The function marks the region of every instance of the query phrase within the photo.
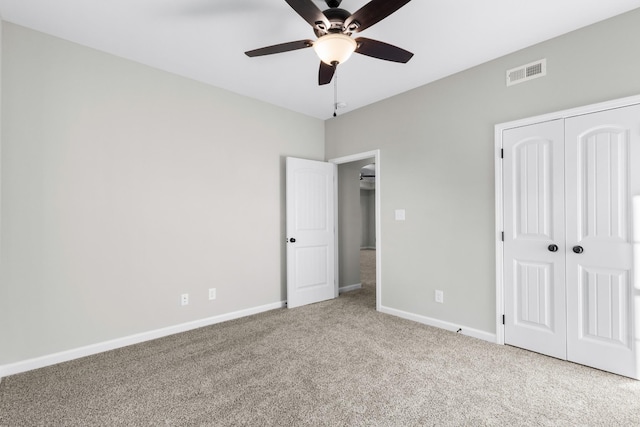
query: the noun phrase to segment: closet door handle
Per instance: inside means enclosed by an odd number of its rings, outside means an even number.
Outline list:
[[[572,249],[574,253],[579,254],[583,253],[584,251],[583,247],[582,247],[578,245],[576,247],[575,245]]]
[[[557,252],[558,250],[558,246],[554,244],[552,244],[548,246],[548,250],[551,252]]]

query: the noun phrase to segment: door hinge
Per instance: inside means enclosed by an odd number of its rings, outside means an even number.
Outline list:
[[[505,316],[503,313],[502,318],[502,324],[505,325]]]
[[[502,231],[501,234],[501,241],[505,242],[504,241],[504,231]]]
[[[500,157],[503,158],[504,158],[504,149],[501,149]]]

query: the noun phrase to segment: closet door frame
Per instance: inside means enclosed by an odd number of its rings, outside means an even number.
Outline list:
[[[628,97],[551,113],[527,118],[503,123],[495,125],[494,141],[495,175],[495,237],[496,259],[496,344],[505,345],[505,330],[503,319],[505,311],[503,265],[504,250],[503,235],[504,228],[503,205],[503,168],[502,163],[503,132],[508,129],[561,119],[634,105],[640,104],[640,95]]]

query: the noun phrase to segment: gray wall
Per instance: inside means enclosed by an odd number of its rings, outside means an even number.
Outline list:
[[[640,8],[628,13],[509,55],[326,122],[326,159],[377,149],[381,149],[382,297],[383,306],[491,333],[495,333],[494,154],[494,124],[640,93]],[[546,77],[509,87],[505,86],[505,70],[547,57],[548,73]],[[394,209],[406,208],[406,221],[394,221]],[[444,304],[434,303],[434,289],[444,289]]]
[[[284,156],[322,159],[324,155],[324,126],[323,122],[4,22],[2,37],[2,96],[0,322],[0,365],[230,312],[286,300],[284,265]],[[189,292],[191,304],[181,308],[178,296]],[[207,288],[217,287],[217,301],[207,301]]]
[[[284,300],[284,157],[334,158],[380,148],[382,173],[383,305],[494,333],[495,321],[493,127],[496,123],[640,93],[640,9],[524,50],[326,122],[313,119],[6,23],[2,30],[2,86],[0,224],[0,365],[207,317]],[[548,77],[505,88],[504,70],[545,57],[548,61]],[[433,289],[445,290],[445,305],[433,303]],[[393,221],[393,211],[399,207],[407,210],[407,221]],[[218,288],[218,299],[212,303],[205,299],[208,287]],[[179,307],[179,294],[190,292],[191,305]]]
[[[360,200],[362,224],[361,241],[361,248],[366,248],[370,249],[375,248],[376,244],[375,227],[375,190],[365,189],[360,188]]]
[[[372,160],[364,160],[338,165],[338,221],[339,233],[338,237],[339,249],[339,287],[354,285],[360,283],[360,259],[359,255],[362,229],[362,221],[360,201],[360,183],[359,179],[360,169],[365,165],[370,164]]]

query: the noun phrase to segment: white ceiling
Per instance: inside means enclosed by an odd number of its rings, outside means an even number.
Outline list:
[[[312,48],[251,59],[244,55],[245,51],[274,44],[315,37],[310,26],[282,0],[0,0],[0,13],[5,20],[84,45],[315,117],[325,119],[333,116],[334,84],[319,87],[317,83],[319,62]],[[415,56],[406,64],[393,63],[355,54],[338,69],[338,100],[348,104],[339,113],[352,110],[411,89],[520,49],[632,9],[640,7],[640,0],[413,0],[388,18],[357,34],[392,44],[413,52]],[[343,0],[341,7],[354,13],[368,0]],[[326,8],[325,2],[313,0],[322,9]]]

